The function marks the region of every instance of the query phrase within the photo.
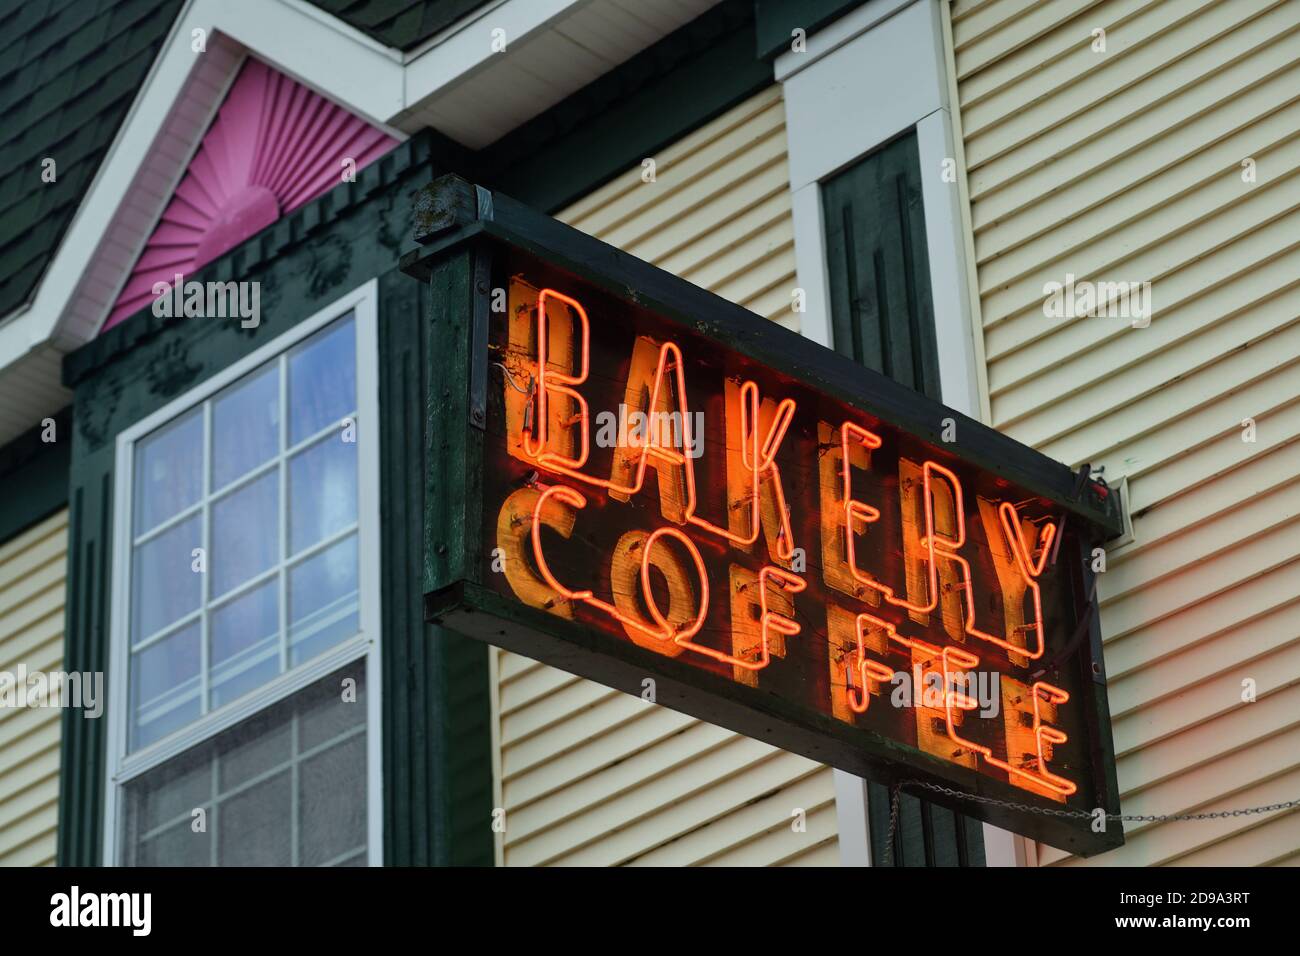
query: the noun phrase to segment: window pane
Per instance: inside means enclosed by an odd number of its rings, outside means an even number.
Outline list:
[[[218,598],[237,585],[274,566],[279,561],[279,529],[278,470],[273,470],[213,503],[210,522],[211,548],[212,598]]]
[[[131,750],[143,747],[190,723],[200,715],[200,628],[195,622],[131,655]]]
[[[353,687],[343,683],[344,679],[352,679],[357,675],[351,671],[347,673],[340,672],[333,681],[327,680],[314,685],[310,694],[304,693],[300,703],[297,746],[299,752],[313,751],[335,740],[364,725],[366,716],[363,710],[355,707],[342,707],[336,706],[347,691],[354,690],[359,700],[360,685]],[[363,671],[364,665],[359,662],[354,668]]]
[[[339,434],[329,436],[295,456],[290,462],[290,554],[296,554],[357,521],[356,442],[344,442]]]
[[[366,818],[364,778],[350,771],[353,767],[365,765],[366,749],[364,736],[358,734],[325,748],[304,760],[300,771],[302,784],[299,796],[299,818],[303,833],[302,865],[317,866],[347,859],[365,847]]]
[[[367,771],[364,661],[357,661],[127,783],[123,789],[121,862],[128,865],[270,865],[365,864],[367,848]],[[204,810],[208,832],[192,832],[193,810]],[[344,680],[355,681],[356,695],[343,695]]]
[[[293,785],[291,773],[285,770],[223,800],[218,806],[219,864],[226,866],[287,866],[292,864],[292,828],[289,824]]]
[[[215,709],[237,698],[274,678],[280,672],[280,653],[278,604],[279,576],[273,576],[270,580],[213,611],[210,620],[211,708]]]
[[[230,792],[273,774],[293,759],[293,723],[283,719],[277,708],[272,708],[246,722],[243,732],[219,758],[219,777],[221,792]],[[301,694],[297,709],[301,715],[302,698],[309,694],[305,689]]]
[[[349,415],[356,408],[355,343],[354,322],[350,316],[319,333],[289,354],[289,406],[290,444],[295,444]]]
[[[136,643],[198,608],[201,600],[202,575],[194,570],[195,562],[194,550],[202,546],[201,519],[197,514],[136,547],[132,571],[132,644]]]
[[[157,785],[138,792],[132,806],[131,819],[139,840],[136,862],[141,865],[208,865],[210,861],[210,846],[206,834],[196,834],[192,832],[193,810],[208,807],[212,794],[212,773],[211,760],[186,754],[171,761],[151,774]]]
[[[193,829],[193,818],[188,811],[181,820],[162,830],[154,832],[142,837],[136,866],[209,866],[211,851],[208,835],[204,833],[194,834]]]
[[[357,539],[354,534],[291,569],[289,580],[289,621],[290,665],[294,666],[311,659],[336,644],[356,634],[359,630],[357,577],[358,573]]]
[[[274,457],[279,448],[279,370],[277,361],[272,361],[268,366],[246,377],[213,399],[212,418],[212,488],[220,489],[235,479]]]
[[[163,427],[140,442],[135,450],[134,487],[134,533],[140,535],[198,502],[202,493],[203,422],[201,409],[196,409],[175,422]]]

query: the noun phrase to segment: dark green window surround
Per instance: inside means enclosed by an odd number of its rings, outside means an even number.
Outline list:
[[[0,545],[23,531],[66,506],[68,502],[68,474],[71,455],[71,410],[70,406],[54,416],[54,442],[43,441],[44,426],[37,425],[0,449]]]
[[[411,192],[437,172],[429,136],[417,136],[359,174],[357,183],[341,185],[195,274],[199,281],[253,280],[262,282],[262,326],[252,331],[226,320],[155,318],[147,308],[69,357],[63,375],[75,394],[75,430],[72,443],[70,548],[65,666],[73,670],[107,670],[115,441],[117,434],[375,276],[379,276],[379,323],[383,683],[384,859],[389,864],[492,864],[489,664],[485,646],[423,622],[421,575],[422,429],[424,390],[433,357],[427,354],[427,294],[394,267],[409,226]],[[63,865],[96,865],[102,860],[105,724],[64,712],[58,860]]]
[[[937,352],[916,135],[913,130],[867,155],[822,184],[822,207],[825,226],[834,346],[838,351],[936,400],[940,399]],[[985,861],[981,824],[905,793],[901,796],[891,866],[983,866]],[[882,866],[889,833],[891,789],[872,782],[867,788],[873,860]]]
[[[394,269],[399,250],[409,238],[412,190],[445,171],[472,175],[550,213],[592,190],[772,83],[770,64],[755,60],[752,0],[727,0],[484,150],[474,154],[429,129],[344,184],[273,225],[192,276],[197,280],[261,280],[263,325],[253,334],[231,323],[158,319],[147,308],[67,357],[64,382],[75,391],[76,433],[71,451],[69,589],[65,659],[70,670],[106,670],[108,629],[114,443],[120,431],[189,390],[350,290],[378,275],[384,654],[385,862],[391,864],[491,863],[491,767],[487,656],[482,646],[423,623],[420,582],[423,462],[418,460],[425,390],[433,360],[428,351],[429,291]],[[105,741],[99,721],[72,720],[64,714],[58,857],[63,866],[101,863]]]
[[[917,139],[914,131],[892,141],[821,184],[834,346],[838,351],[875,370],[936,400],[940,400],[937,352],[922,199]]]

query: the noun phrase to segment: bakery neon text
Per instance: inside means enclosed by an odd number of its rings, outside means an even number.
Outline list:
[[[756,687],[759,676],[802,631],[793,606],[809,580],[794,569],[795,538],[778,456],[798,408],[792,398],[763,394],[754,380],[724,381],[725,430],[726,520],[722,525],[702,515],[693,449],[703,448],[702,426],[688,405],[685,360],[678,344],[638,335],[633,345],[621,418],[678,423],[678,428],[623,429],[607,474],[590,469],[591,413],[581,389],[591,374],[591,322],[581,302],[554,289],[540,289],[533,307],[512,309],[509,332],[510,377],[530,383],[527,389],[505,387],[507,446],[510,454],[537,469],[538,479],[508,495],[497,517],[497,538],[508,582],[521,601],[567,618],[582,604],[618,625],[632,642],[666,656],[702,655],[729,667],[735,680]],[[917,694],[918,725],[942,729],[922,735],[921,747],[972,767],[981,761],[1006,773],[1011,782],[1060,802],[1077,791],[1076,784],[1049,769],[1053,746],[1068,739],[1055,725],[1057,709],[1070,701],[1067,691],[1042,681],[1026,684],[1000,674],[1005,693],[1018,712],[1006,720],[1007,760],[962,733],[965,717],[988,706],[971,693],[970,674],[980,669],[979,642],[998,648],[1023,666],[1042,658],[1045,650],[1039,582],[1057,531],[1054,521],[1025,521],[1012,503],[979,501],[979,516],[990,539],[1003,542],[997,580],[1006,601],[1008,626],[1000,632],[976,624],[976,589],[970,562],[961,554],[967,539],[965,499],[960,478],[940,462],[900,460],[899,499],[909,580],[889,585],[861,568],[861,541],[883,517],[878,504],[855,498],[853,479],[885,441],[860,421],[818,422],[821,574],[832,599],[826,604],[832,715],[850,723],[895,683],[896,671],[883,661],[891,651],[911,658],[911,687],[941,686],[939,696]],[[663,527],[622,533],[610,556],[610,595],[566,583],[548,561],[545,532],[570,539],[593,494],[626,501],[642,492],[648,469],[654,469]],[[767,560],[757,572],[733,562],[724,582],[714,582],[692,535],[708,537],[750,554],[762,536]],[[943,647],[902,633],[880,614],[885,604],[914,620],[935,613],[964,645]],[[699,638],[713,601],[730,603],[730,648],[711,647]],[[650,584],[653,569],[667,585],[662,607]],[[955,609],[941,607],[941,595],[958,595]]]

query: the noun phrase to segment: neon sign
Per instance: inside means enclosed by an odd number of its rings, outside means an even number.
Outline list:
[[[430,398],[431,462],[447,477],[429,477],[426,606],[429,617],[462,631],[882,782],[921,779],[1048,809],[1108,807],[1115,803],[1109,733],[1087,554],[1109,529],[1113,502],[1069,498],[1070,472],[974,423],[775,328],[642,263],[618,261],[609,248],[499,199],[529,239],[526,253],[499,220],[476,225],[496,240],[490,251],[449,242],[407,269],[438,284],[432,261],[481,279],[466,303],[442,305],[444,350],[466,349],[469,381]],[[972,804],[954,808],[1084,854],[1122,842],[1122,832],[1092,833],[1084,822]],[[538,256],[539,234],[568,256],[561,265]],[[957,422],[955,442],[936,440],[943,419]],[[578,252],[603,263],[583,272]],[[447,501],[437,489],[460,482]],[[777,345],[747,342],[761,332]]]
[[[603,363],[605,370],[628,369],[599,383],[591,379],[591,322],[586,307],[576,297],[513,278],[504,339],[494,343],[502,374],[498,393],[507,408],[503,445],[522,466],[532,514],[522,516],[519,490],[504,496],[496,526],[499,553],[530,556],[505,580],[517,598],[559,615],[621,630],[638,645],[706,667],[722,665],[740,680],[763,687],[763,673],[793,655],[835,663],[857,656],[842,680],[827,681],[825,709],[836,716],[835,697],[847,703],[846,723],[865,717],[871,700],[910,677],[913,689],[925,685],[927,663],[940,680],[945,737],[918,736],[921,746],[942,756],[967,755],[985,772],[1005,774],[1007,782],[1061,802],[1078,790],[1068,766],[1068,732],[1046,721],[1044,704],[1059,714],[1071,701],[1068,691],[1039,679],[1029,687],[1009,679],[1003,692],[1032,700],[1034,750],[1016,751],[1016,735],[999,720],[983,742],[963,735],[979,702],[963,693],[954,675],[986,669],[1008,677],[1011,665],[1040,659],[1045,651],[1039,578],[1046,567],[1058,523],[1051,513],[999,497],[982,502],[995,517],[983,542],[967,544],[965,493],[959,475],[936,460],[900,457],[899,466],[912,471],[913,494],[859,498],[853,472],[868,469],[887,441],[866,426],[864,414],[814,425],[839,433],[839,484],[787,500],[777,458],[802,454],[809,473],[827,449],[786,441],[801,409],[791,395],[764,395],[756,381],[699,370],[722,418],[699,466],[714,466],[718,522],[702,516],[697,462],[690,456],[691,397],[701,390],[679,343],[638,334],[624,363]],[[652,422],[683,422],[682,428],[650,428],[645,435],[619,435],[601,468],[592,453],[592,404],[603,392],[639,403]],[[564,584],[551,567],[551,541],[574,543],[574,533],[555,535],[556,520],[575,528],[598,495],[603,519],[622,532],[611,546],[594,545],[595,532],[584,530],[586,549],[568,548],[571,564],[602,569],[579,584]],[[819,525],[817,546],[848,570],[848,577],[797,562],[796,509],[837,515],[834,527]],[[817,633],[830,600],[858,607],[856,640],[841,645]],[[972,566],[983,549],[1015,569],[1015,578],[978,580]],[[1001,605],[1006,624],[980,626],[980,597]],[[903,539],[891,542],[879,529],[884,508],[896,509]],[[778,533],[759,548],[763,487],[770,489],[769,521]],[[905,549],[913,541],[912,575],[892,573],[910,564],[869,559]],[[657,508],[631,508],[632,499],[648,494],[647,473],[655,470]],[[914,662],[897,678],[891,660],[902,647]],[[869,649],[865,634],[874,629],[887,635],[884,645]],[[756,603],[758,622],[748,624],[743,608]],[[745,584],[731,584],[737,572],[750,575]]]

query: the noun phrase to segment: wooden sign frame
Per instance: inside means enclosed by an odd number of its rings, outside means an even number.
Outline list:
[[[423,439],[426,495],[423,563],[426,618],[456,631],[635,695],[653,685],[656,703],[884,784],[929,783],[1025,808],[916,791],[932,802],[1078,854],[1091,855],[1123,844],[1123,827],[1112,821],[1097,833],[1081,811],[1118,813],[1118,791],[1091,557],[1099,543],[1124,531],[1116,492],[983,425],[721,298],[498,194],[449,175],[424,188],[417,200],[415,233],[422,246],[403,257],[402,271],[429,284],[432,303],[428,321],[429,394]],[[943,461],[987,487],[1006,488],[1034,504],[1040,516],[1020,546],[1031,565],[1064,558],[1055,591],[1057,627],[1048,634],[1040,617],[1037,666],[1024,671],[1072,686],[1071,770],[1077,783],[1069,794],[1053,792],[1047,765],[989,753],[988,760],[1008,771],[999,778],[971,752],[961,764],[893,735],[848,722],[796,695],[777,693],[752,678],[740,679],[742,663],[702,666],[687,655],[661,653],[609,627],[593,626],[591,614],[557,614],[554,607],[525,602],[505,587],[493,564],[499,543],[494,531],[510,488],[545,488],[573,477],[528,467],[522,455],[509,456],[500,436],[505,375],[514,375],[503,361],[501,296],[521,279],[600,304],[601,321],[653,327],[655,341],[681,338],[683,349],[706,350],[836,407],[933,453],[935,473],[953,476],[947,500],[961,502],[961,484]],[[1056,686],[1032,684],[1028,733],[1044,754],[1060,734],[1037,719]],[[1004,526],[1010,543],[1022,526],[1012,510]],[[942,495],[927,488],[925,500],[933,515]],[[528,533],[529,517],[521,513],[510,520]]]

